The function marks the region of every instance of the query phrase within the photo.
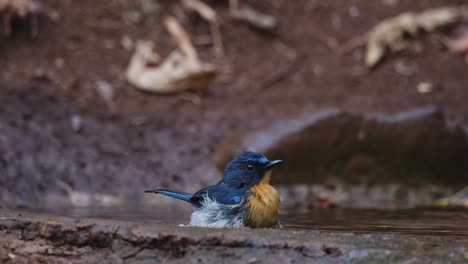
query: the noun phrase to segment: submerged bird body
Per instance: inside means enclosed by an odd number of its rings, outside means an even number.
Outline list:
[[[174,191],[159,189],[146,192],[159,193],[191,203],[196,208],[191,217],[190,225],[194,226],[213,227],[276,227],[280,226],[278,218],[278,213],[280,202],[279,193],[269,184],[271,177],[271,168],[282,162],[278,160],[270,161],[264,156],[258,153],[250,152],[244,152],[229,162],[225,170],[223,179],[215,185],[203,189],[193,194],[183,193]]]

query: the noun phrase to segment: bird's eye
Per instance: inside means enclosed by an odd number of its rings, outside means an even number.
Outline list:
[[[252,171],[254,169],[254,165],[250,164],[248,164],[247,167],[248,170]]]
[[[243,183],[240,183],[239,187],[242,188],[245,186],[245,183],[241,182]]]

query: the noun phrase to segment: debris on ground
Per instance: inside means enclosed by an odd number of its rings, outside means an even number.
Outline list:
[[[418,70],[417,65],[406,60],[397,60],[394,64],[394,70],[399,74],[406,77],[410,77],[416,74]]]
[[[310,202],[309,207],[309,208],[318,209],[328,209],[333,208],[337,206],[335,201],[334,201],[332,197],[316,197]]]
[[[81,116],[77,115],[75,115],[71,117],[70,121],[72,129],[76,132],[80,132],[82,129],[82,120]]]
[[[468,53],[468,28],[465,28],[461,34],[455,38],[450,41],[449,41],[448,45],[451,52],[455,54],[464,54]]]
[[[0,0],[0,17],[2,18],[3,30],[4,34],[9,35],[12,33],[12,29],[11,22],[15,18],[25,19],[30,14],[34,15],[38,13],[40,9],[40,3],[34,0]],[[37,23],[34,16],[30,23],[32,28],[31,32],[32,36],[37,35]]]
[[[259,85],[259,90],[258,88],[257,93],[259,93],[284,80],[299,69],[300,68],[300,64],[301,60],[293,59],[293,61],[281,67],[277,70],[268,75],[261,81]]]
[[[278,23],[276,18],[272,16],[265,14],[259,12],[247,6],[239,7],[238,0],[230,0],[230,15],[233,19],[245,22],[250,25],[258,29],[265,31],[272,31],[276,29]]]
[[[204,19],[210,24],[210,27],[212,38],[214,48],[214,52],[217,57],[224,57],[225,53],[220,30],[220,23],[219,18],[215,10],[206,4],[198,0],[182,0],[184,6],[196,12]]]
[[[67,193],[69,201],[72,206],[80,207],[101,206],[118,206],[122,204],[121,198],[115,196],[95,193],[91,194],[90,193],[74,191],[71,186],[61,180],[57,180],[57,185]]]
[[[449,197],[443,198],[438,200],[433,204],[437,207],[444,207],[442,208],[451,207],[463,207],[468,208],[468,186],[467,186],[461,190],[453,195]]]
[[[97,80],[96,83],[96,90],[100,97],[106,101],[106,102],[110,102],[113,100],[114,96],[114,89],[112,85],[106,81],[102,80]]]
[[[468,18],[468,9],[460,7],[442,7],[427,10],[419,13],[406,12],[394,17],[386,19],[381,22],[374,27],[369,34],[365,59],[366,66],[371,67],[375,66],[384,56],[387,51],[402,51],[406,46],[404,39],[405,35],[414,36],[420,31],[432,32],[442,27],[456,23]]]
[[[129,51],[133,49],[134,45],[134,43],[132,39],[128,36],[123,36],[121,39],[121,44],[124,49]]]
[[[144,22],[153,22],[159,16],[161,11],[161,7],[159,1],[147,0],[137,0],[133,1],[120,1],[127,9],[126,20],[132,23],[136,24],[140,24]]]
[[[135,51],[128,66],[126,74],[127,80],[137,88],[148,92],[157,93],[175,93],[190,89],[199,90],[205,89],[217,74],[215,67],[212,64],[201,62],[198,57],[197,53],[190,40],[189,36],[175,18],[171,17],[164,17],[164,25],[178,45],[178,49],[174,51],[162,62],[159,55],[153,51],[153,43],[148,41],[139,41],[136,45]]]
[[[422,81],[424,82],[420,82],[417,86],[417,91],[422,94],[432,93],[435,89],[436,87],[432,82],[426,81]]]

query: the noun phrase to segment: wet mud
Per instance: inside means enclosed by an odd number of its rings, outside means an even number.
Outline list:
[[[222,262],[237,263],[311,263],[370,262],[380,261],[393,262],[406,262],[459,263],[468,261],[466,238],[447,238],[431,236],[413,236],[377,234],[371,235],[358,235],[350,233],[325,233],[318,231],[267,229],[215,229],[184,227],[169,225],[141,224],[111,220],[83,219],[64,218],[2,210],[0,214],[0,258],[11,263],[38,263],[42,262],[55,263],[100,263],[104,261],[115,263],[148,263],[161,262],[182,263],[218,263]]]

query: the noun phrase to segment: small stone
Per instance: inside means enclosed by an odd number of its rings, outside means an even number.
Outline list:
[[[399,60],[395,62],[394,67],[395,72],[399,73],[401,75],[408,77],[412,76],[417,72],[417,68],[416,65],[405,60]]]
[[[71,117],[71,124],[73,131],[78,132],[81,130],[82,126],[82,120],[80,116],[76,115],[75,115]]]
[[[141,0],[139,1],[141,10],[144,14],[149,15],[157,14],[160,10],[160,7],[157,1],[149,0]]]
[[[56,75],[54,71],[50,70],[47,70],[43,68],[39,68],[35,70],[34,70],[31,76],[31,79],[35,81],[39,81],[49,83],[56,79]]]
[[[106,102],[110,102],[113,100],[114,94],[114,90],[111,84],[103,80],[99,80],[97,81],[96,82],[96,89],[98,93]]]
[[[430,93],[434,91],[435,87],[435,86],[432,82],[424,81],[425,82],[420,82],[417,86],[417,91],[422,94]]]
[[[65,62],[63,58],[59,57],[55,59],[54,63],[56,67],[60,69],[64,68],[65,64]]]
[[[23,230],[22,237],[25,240],[33,240],[39,236],[39,231],[33,226],[29,225],[28,227]]]
[[[61,16],[59,11],[55,10],[49,10],[51,11],[47,12],[47,15],[50,20],[54,22],[58,22],[60,20]],[[36,2],[38,1],[34,1],[32,2]]]
[[[115,41],[111,39],[108,39],[103,41],[103,47],[106,49],[111,50],[115,49],[117,45]]]
[[[340,31],[342,28],[342,21],[341,17],[337,14],[333,14],[331,17],[331,22],[332,26],[335,31]]]
[[[136,24],[141,23],[143,19],[143,15],[140,11],[136,10],[132,11],[129,11],[127,14],[127,19],[132,23]]]
[[[133,49],[134,45],[134,43],[132,39],[128,36],[123,36],[121,40],[121,44],[124,48],[125,49],[129,51]]]
[[[359,17],[360,13],[360,11],[357,7],[353,5],[353,6],[350,7],[348,11],[348,13],[351,17],[356,18],[354,17]]]
[[[382,4],[386,6],[390,6],[392,7],[398,4],[399,0],[382,0]]]
[[[312,66],[312,70],[315,76],[316,75],[320,75],[322,74],[324,70],[322,66],[318,64],[316,64]]]

